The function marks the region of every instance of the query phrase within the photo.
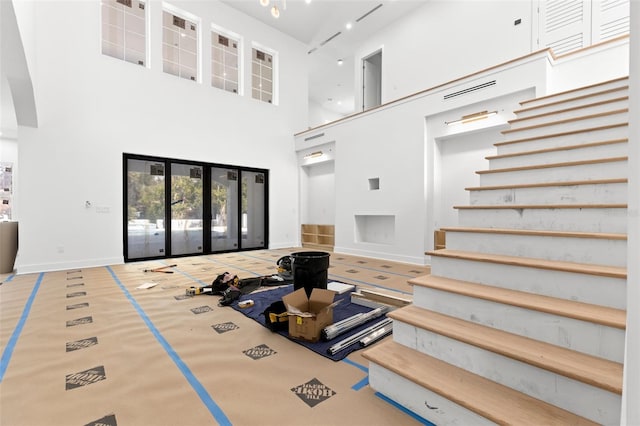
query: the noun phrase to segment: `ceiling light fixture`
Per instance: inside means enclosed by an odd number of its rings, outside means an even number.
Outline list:
[[[343,59],[338,59],[337,62],[338,66],[342,66],[343,64]]]
[[[445,122],[446,125],[465,124],[476,121],[484,119],[497,114],[497,111],[487,112],[489,111],[483,111],[463,116],[462,118],[457,120]]]
[[[345,26],[347,30],[348,30],[352,29],[353,25],[351,22],[347,22]]]
[[[286,4],[286,0],[273,0],[273,5],[270,9],[271,14],[275,19],[279,18],[281,9],[282,10],[286,10],[287,9]],[[272,0],[259,0],[260,5],[264,7],[266,7],[270,5],[271,1]],[[278,4],[279,2],[280,6],[279,8]]]

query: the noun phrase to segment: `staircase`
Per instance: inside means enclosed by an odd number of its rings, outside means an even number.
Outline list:
[[[413,304],[388,314],[394,321],[393,338],[368,350],[362,355],[370,361],[370,384],[375,390],[437,425],[526,424],[620,424],[626,313],[626,269],[628,90],[626,77],[583,88],[522,102],[501,143],[496,143],[497,155],[489,157],[490,170],[478,171],[481,186],[469,188],[470,205],[457,206],[460,226],[446,228],[446,248],[431,251],[431,274],[408,281],[414,286]]]

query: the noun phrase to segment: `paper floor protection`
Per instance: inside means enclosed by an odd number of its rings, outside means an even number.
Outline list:
[[[248,252],[192,257],[16,276],[0,285],[0,299],[2,364],[0,368],[0,424],[9,426],[70,425],[90,425],[103,424],[115,426],[176,425],[408,425],[421,424],[421,419],[396,407],[374,393],[367,383],[367,363],[357,351],[337,363],[267,329],[231,307],[218,306],[218,297],[205,295],[187,297],[184,291],[189,287],[209,284],[218,274],[228,271],[242,278],[276,273],[275,261],[292,250],[260,250]],[[406,295],[412,290],[405,282],[412,277],[427,274],[429,268],[332,254],[329,276],[350,274],[351,281],[339,280]],[[172,264],[173,274],[143,271]],[[362,274],[345,272],[350,268],[364,270]],[[371,275],[389,276],[385,281]],[[361,259],[368,264],[352,263]]]

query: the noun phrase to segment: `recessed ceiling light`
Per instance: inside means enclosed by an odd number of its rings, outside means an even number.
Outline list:
[[[343,64],[343,59],[338,59],[337,62],[338,66],[342,66]]]
[[[310,4],[312,0],[305,0],[306,5],[307,4]]]
[[[350,30],[352,27],[353,26],[351,22],[347,22],[345,26],[347,30]]]

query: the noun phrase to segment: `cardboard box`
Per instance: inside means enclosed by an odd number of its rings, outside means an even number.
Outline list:
[[[304,288],[300,288],[282,298],[289,315],[289,336],[311,342],[317,342],[320,338],[321,332],[323,328],[333,323],[333,301],[335,296],[335,292],[330,290],[315,288],[312,289],[311,295],[308,299]]]

